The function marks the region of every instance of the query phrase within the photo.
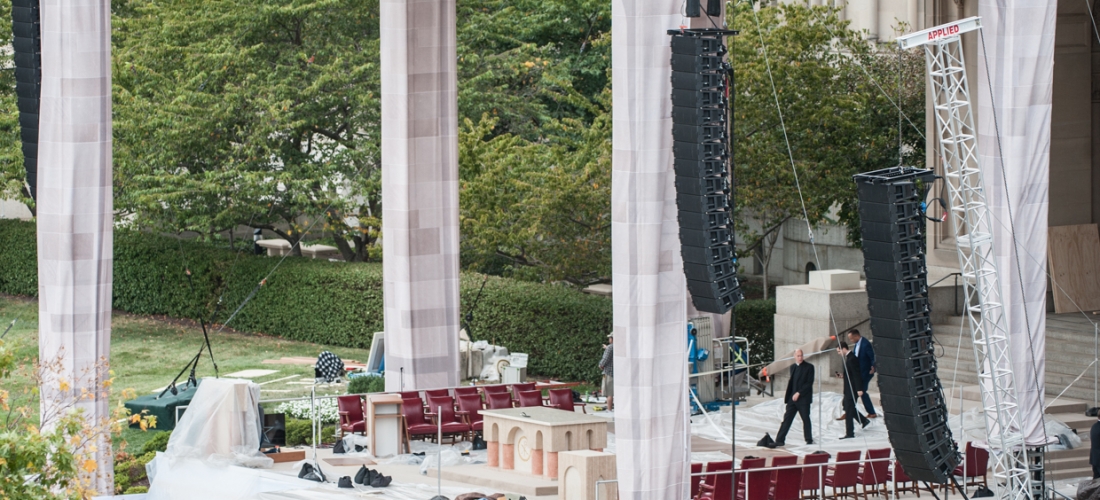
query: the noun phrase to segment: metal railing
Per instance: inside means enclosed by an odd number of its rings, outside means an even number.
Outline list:
[[[699,478],[707,476],[732,474],[731,483],[731,497],[735,498],[737,487],[737,476],[763,472],[768,472],[793,469],[818,469],[818,487],[815,491],[819,494],[816,498],[825,499],[825,481],[827,469],[840,464],[864,464],[880,462],[892,462],[896,460],[891,451],[891,456],[884,458],[837,462],[838,461],[829,461],[816,464],[798,464],[783,466],[777,466],[695,473],[689,475],[693,478]],[[881,484],[885,489],[887,498],[898,499],[897,488],[897,482],[893,474],[887,472],[888,476],[875,484],[876,489]],[[595,500],[601,500],[601,485],[618,483],[618,479],[595,481]],[[744,483],[745,491],[743,499],[751,499],[751,489],[753,481],[746,479]],[[764,487],[770,488],[771,484],[770,478]],[[892,485],[892,489],[888,486]]]

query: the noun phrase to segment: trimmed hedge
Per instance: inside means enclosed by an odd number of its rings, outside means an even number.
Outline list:
[[[774,298],[765,300],[744,300],[734,308],[736,335],[748,338],[750,342],[750,364],[754,365],[774,361],[774,317],[776,310],[776,304]]]
[[[536,284],[489,276],[476,308],[474,304],[485,275],[462,272],[460,285],[461,315],[472,312],[471,335],[531,356],[529,374],[568,380],[594,381],[599,379],[598,361],[602,352],[600,348],[612,326],[612,304],[609,298],[587,295],[565,286]],[[274,266],[275,260],[141,232],[115,230],[113,308],[131,313],[195,319],[208,318],[218,309],[217,322],[225,322]],[[260,332],[290,339],[368,349],[374,332],[383,330],[382,265],[378,263],[340,263],[288,257],[228,326],[240,331]],[[34,222],[0,220],[0,293],[37,297],[37,260]],[[189,281],[183,273],[185,266],[193,272]]]

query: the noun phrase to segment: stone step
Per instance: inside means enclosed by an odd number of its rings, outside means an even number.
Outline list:
[[[1081,478],[1092,478],[1092,470],[1086,461],[1085,465],[1071,468],[1057,469],[1048,469],[1045,474],[1048,481],[1057,481]]]

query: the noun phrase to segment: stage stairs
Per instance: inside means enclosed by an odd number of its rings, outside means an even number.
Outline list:
[[[1091,468],[1088,463],[1090,445],[1089,430],[1097,418],[1085,416],[1084,411],[1093,404],[1094,395],[1093,372],[1089,365],[1094,359],[1094,327],[1080,314],[1048,314],[1046,338],[1046,359],[1045,384],[1047,408],[1045,414],[1062,422],[1075,431],[1082,440],[1082,445],[1075,449],[1054,451],[1047,453],[1047,478],[1055,480],[1091,477]],[[941,319],[932,327],[937,341],[938,373],[946,395],[953,400],[952,413],[957,413],[961,391],[962,406],[967,409],[979,406],[980,397],[970,332],[962,316],[949,316]],[[1065,388],[1081,376],[1070,388]],[[1064,394],[1055,400],[1064,389]]]

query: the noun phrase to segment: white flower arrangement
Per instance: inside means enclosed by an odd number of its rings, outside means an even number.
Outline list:
[[[274,413],[283,413],[292,418],[307,420],[311,419],[311,409],[309,400],[303,400],[301,401],[292,401],[282,403],[274,408]],[[318,419],[323,423],[335,423],[339,421],[337,401],[333,398],[315,400]]]

